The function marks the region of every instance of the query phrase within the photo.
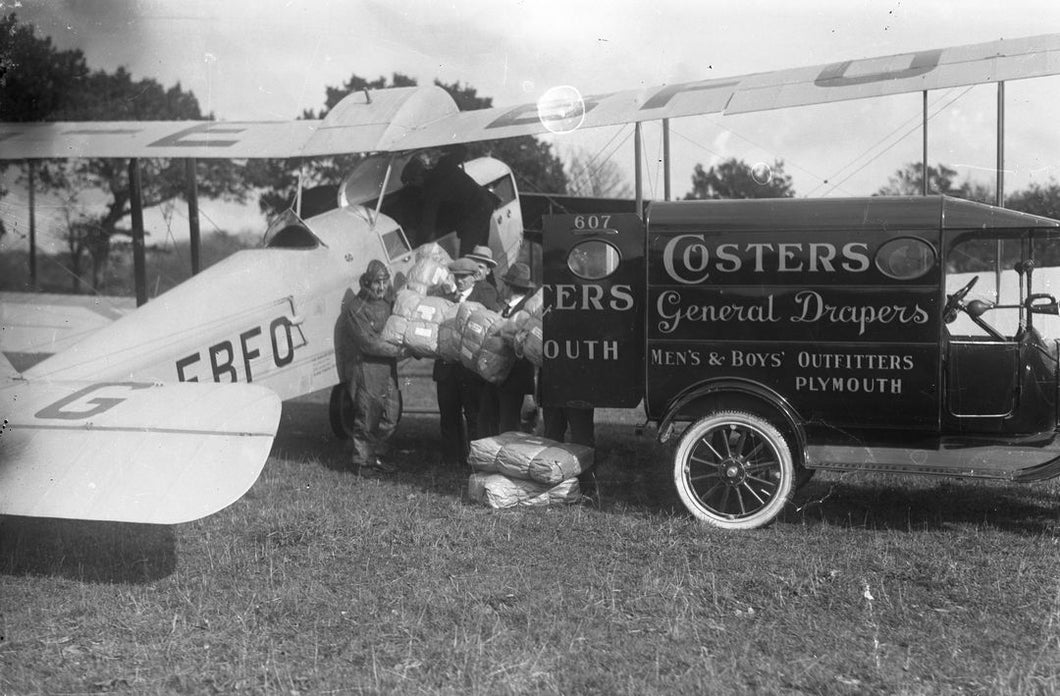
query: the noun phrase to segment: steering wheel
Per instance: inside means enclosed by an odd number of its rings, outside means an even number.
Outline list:
[[[943,310],[943,318],[946,323],[950,323],[956,319],[958,309],[962,301],[967,295],[978,280],[980,276],[973,276],[969,282],[963,287],[954,293],[948,296],[947,302]]]

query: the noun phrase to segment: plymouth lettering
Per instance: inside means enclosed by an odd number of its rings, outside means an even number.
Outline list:
[[[818,377],[796,376],[795,381],[796,391],[843,393],[861,393],[902,394],[903,379],[878,377]]]

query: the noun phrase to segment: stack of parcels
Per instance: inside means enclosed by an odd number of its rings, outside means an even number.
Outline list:
[[[415,357],[436,358],[459,363],[492,383],[504,382],[517,359],[508,334],[510,320],[476,302],[469,301],[457,304],[443,298],[422,295],[406,288],[398,292],[391,315],[388,319],[382,333],[383,339],[389,343],[407,348]]]
[[[444,298],[455,292],[455,280],[448,266],[451,261],[449,254],[438,244],[433,242],[420,246],[416,252],[416,259],[406,276],[404,286],[398,291],[392,313],[383,330],[382,336],[387,342],[408,348],[412,355],[422,358],[438,357],[438,330],[443,321],[455,314],[455,304]]]
[[[594,450],[587,446],[561,443],[521,432],[507,432],[494,437],[471,441],[468,462],[475,471],[469,479],[469,496],[473,500],[494,508],[542,505],[577,502],[581,496],[577,476],[592,466]]]
[[[542,327],[543,307],[544,302],[542,289],[538,289],[527,301],[521,310],[514,315],[511,320],[514,325],[514,334],[513,347],[517,357],[524,357],[537,367],[541,367],[542,361],[543,331]]]
[[[510,320],[476,302],[466,301],[458,305],[454,316],[445,320],[439,328],[438,347],[438,356],[451,362],[459,362],[465,367],[492,383],[496,384],[504,381],[514,365],[516,358],[511,342],[505,338]]]
[[[514,365],[516,358],[512,344],[504,339],[509,321],[498,313],[488,309],[478,303],[464,302],[459,307],[454,324],[454,332],[460,339],[458,359],[465,367],[492,383],[499,384],[505,380]]]
[[[457,305],[447,299],[420,294],[406,287],[398,292],[391,315],[388,319],[382,333],[383,339],[390,343],[406,347],[414,356],[424,358],[439,357],[439,330],[444,321],[455,316]]]
[[[434,296],[448,296],[455,292],[455,280],[449,268],[452,259],[444,249],[434,241],[418,248],[416,252],[416,260],[406,276],[405,283],[405,288],[421,295]]]
[[[455,292],[455,281],[448,267],[450,256],[436,242],[422,245],[417,251],[417,259],[407,274],[405,286],[397,293],[392,313],[383,329],[383,339],[390,343],[408,348],[414,356],[422,358],[440,358],[460,364],[492,383],[500,383],[506,379],[516,360],[514,341],[517,325],[477,302],[454,303],[444,298]],[[519,326],[530,319],[529,313],[520,312]],[[537,354],[540,355],[540,331],[538,331]]]

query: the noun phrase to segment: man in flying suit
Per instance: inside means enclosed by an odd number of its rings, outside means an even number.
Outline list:
[[[389,270],[380,260],[372,260],[359,280],[360,290],[345,308],[340,334],[344,337],[342,349],[335,352],[341,361],[340,374],[346,375],[354,413],[352,438],[353,442],[352,466],[359,474],[362,469],[391,472],[395,469],[380,459],[386,450],[386,441],[394,429],[400,414],[400,397],[397,379],[396,361],[405,355],[404,349],[384,341],[381,335],[393,305]]]

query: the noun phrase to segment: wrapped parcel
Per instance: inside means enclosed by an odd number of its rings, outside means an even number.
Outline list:
[[[498,473],[515,478],[529,480],[548,485],[555,485],[567,479],[575,478],[593,465],[594,450],[587,446],[560,442],[525,433],[512,431],[492,437],[475,440],[470,443],[468,460],[471,467],[481,473]]]
[[[574,503],[580,499],[580,487],[576,478],[569,479],[556,485],[550,485],[528,480],[514,479],[498,473],[484,473],[479,472],[471,474],[468,491],[471,500],[493,508],[506,508],[518,506],[538,506]]]
[[[391,315],[388,319],[383,331],[383,339],[393,344],[405,346],[414,356],[428,358],[439,357],[439,328],[446,318],[456,315],[456,304],[441,297],[425,296],[405,287],[398,292]]]
[[[455,292],[455,280],[448,267],[452,259],[445,249],[435,242],[421,245],[416,252],[416,260],[406,276],[405,284],[406,288],[421,295],[444,296]]]
[[[518,357],[524,357],[537,367],[541,367],[543,355],[543,306],[544,302],[542,289],[538,289],[512,318],[514,325],[513,349]]]

